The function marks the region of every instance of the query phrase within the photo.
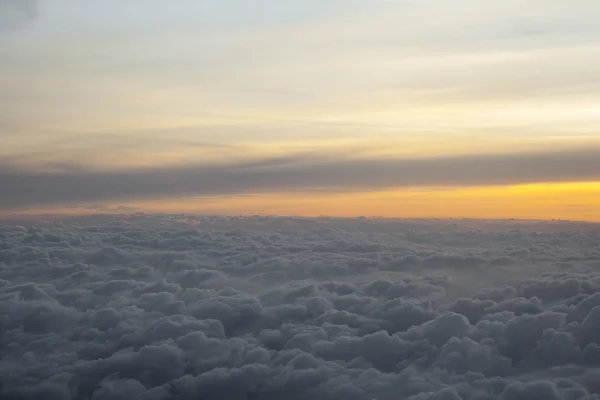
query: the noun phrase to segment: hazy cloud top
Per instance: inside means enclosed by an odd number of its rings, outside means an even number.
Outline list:
[[[11,227],[0,229],[0,396],[4,399],[165,399],[337,400],[448,399],[456,400],[509,399],[596,400],[600,394],[600,318],[599,229],[568,223],[529,224],[521,222],[491,223],[416,221],[253,218],[263,223],[260,230],[232,227],[230,218],[198,218],[196,226],[181,224],[183,215],[138,215],[118,220],[87,218],[31,228]]]

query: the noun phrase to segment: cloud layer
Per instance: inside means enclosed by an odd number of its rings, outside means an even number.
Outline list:
[[[599,227],[586,224],[460,223],[380,220],[290,219],[125,215],[68,220],[33,228],[16,227],[0,229],[0,319],[1,323],[0,360],[1,395],[10,399],[381,399],[597,399],[600,392],[600,276]]]
[[[268,192],[317,190],[332,191],[354,191],[413,186],[505,185],[526,183],[600,180],[600,149],[591,148],[556,152],[537,153],[470,155],[421,159],[365,158],[330,156],[322,154],[294,155],[243,163],[234,163],[113,171],[92,171],[66,165],[60,171],[42,172],[26,170],[1,161],[0,184],[4,194],[0,199],[0,207],[12,208],[74,202],[170,197],[181,195],[198,195],[203,196]]]

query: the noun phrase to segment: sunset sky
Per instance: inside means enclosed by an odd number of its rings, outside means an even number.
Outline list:
[[[167,212],[298,215],[570,219],[600,222],[600,2],[596,0],[301,0],[52,0],[28,1],[4,0],[0,1],[0,214],[24,213]]]

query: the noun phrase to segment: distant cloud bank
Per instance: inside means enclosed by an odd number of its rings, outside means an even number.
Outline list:
[[[549,182],[592,181],[600,180],[600,150],[595,148],[579,150],[566,150],[561,152],[473,155],[419,159],[412,159],[332,157],[326,154],[292,155],[243,163],[230,162],[217,165],[190,165],[173,167],[104,171],[84,169],[75,165],[66,165],[57,171],[30,170],[0,161],[0,186],[4,190],[0,200],[0,207],[7,209],[23,207],[82,202],[101,202],[106,200],[162,198],[184,195],[210,196],[215,195],[238,195],[250,193],[318,190],[332,192],[373,190],[399,187],[504,185]]]

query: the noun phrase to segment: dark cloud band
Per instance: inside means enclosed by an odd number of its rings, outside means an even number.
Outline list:
[[[417,186],[502,185],[543,182],[586,181],[600,180],[600,148],[557,152],[489,155],[471,155],[422,159],[375,159],[331,157],[321,154],[297,155],[248,163],[230,163],[219,165],[190,166],[116,171],[89,171],[70,165],[57,172],[41,172],[19,169],[7,162],[0,162],[0,185],[2,192],[0,207],[11,208],[70,202],[99,201],[118,199],[132,199],[194,195],[204,196],[286,191],[352,191]]]

